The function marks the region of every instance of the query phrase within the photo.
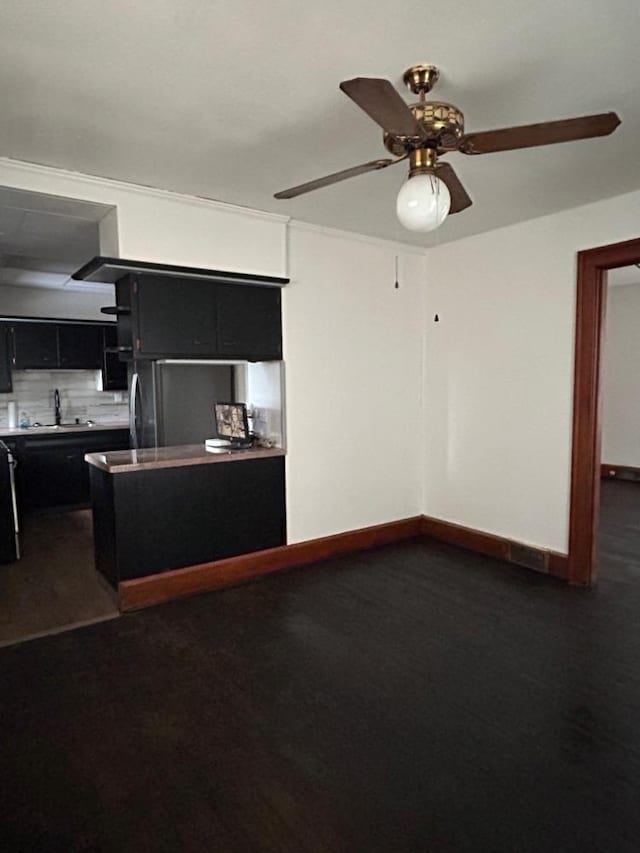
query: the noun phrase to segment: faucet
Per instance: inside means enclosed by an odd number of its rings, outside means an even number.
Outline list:
[[[58,427],[61,423],[60,393],[57,388],[54,391],[54,401],[55,419],[55,423]]]

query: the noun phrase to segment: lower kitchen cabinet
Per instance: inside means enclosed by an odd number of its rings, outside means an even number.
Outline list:
[[[88,503],[88,497],[83,468],[83,454],[80,448],[69,445],[62,448],[53,446],[31,447],[19,455],[17,472],[20,506],[23,511],[47,509],[56,507],[81,505]]]
[[[90,503],[90,486],[88,465],[84,460],[85,453],[124,449],[129,447],[128,429],[91,432],[69,433],[46,436],[20,437],[16,442],[16,455],[18,463],[16,473],[19,508],[21,512],[60,511],[72,508],[88,507]]]
[[[111,474],[95,466],[90,466],[96,562],[96,567],[114,586],[123,581],[281,546],[286,543],[285,481],[284,456],[268,458],[143,470]]]

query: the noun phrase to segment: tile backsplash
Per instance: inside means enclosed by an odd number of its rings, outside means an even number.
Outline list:
[[[60,391],[62,422],[73,422],[77,417],[80,421],[93,420],[97,424],[124,423],[128,422],[128,392],[105,392],[97,390],[100,372],[91,370],[61,371],[27,370],[12,372],[13,392],[0,395],[0,427],[8,427],[8,401],[16,401],[19,422],[24,412],[32,425],[36,421],[45,424],[54,423],[54,388]],[[116,398],[120,398],[121,402],[116,402]]]

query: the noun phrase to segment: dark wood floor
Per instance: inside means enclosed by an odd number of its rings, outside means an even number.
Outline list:
[[[88,628],[0,650],[0,715],[2,719],[0,849],[10,851],[109,851],[190,851],[311,853],[627,853],[640,847],[640,485],[605,483],[601,582],[596,590],[572,588],[550,578],[440,544],[403,544],[266,579],[257,583],[159,607]]]
[[[70,512],[27,516],[21,519],[20,543],[23,558],[13,563],[0,566],[0,646],[21,641],[28,638],[67,629],[72,626],[119,616],[115,595],[95,569],[91,510]]]

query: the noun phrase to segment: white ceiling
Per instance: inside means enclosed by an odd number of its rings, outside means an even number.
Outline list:
[[[293,0],[136,0],[67,0],[58,4],[4,0],[0,7],[0,155],[208,197],[289,215],[301,220],[424,245],[443,242],[640,188],[640,100],[638,96],[640,7],[637,0],[485,0],[460,0],[437,4],[413,0],[394,5],[361,0],[325,0],[315,4]],[[476,204],[453,218],[429,238],[406,231],[395,221],[395,196],[405,176],[403,165],[367,175],[281,203],[271,198],[275,191],[385,154],[379,130],[338,88],[339,81],[355,76],[385,76],[400,88],[403,69],[417,62],[437,63],[443,75],[433,95],[463,109],[469,131],[617,110],[623,124],[610,138],[476,157],[454,154],[450,158]]]

